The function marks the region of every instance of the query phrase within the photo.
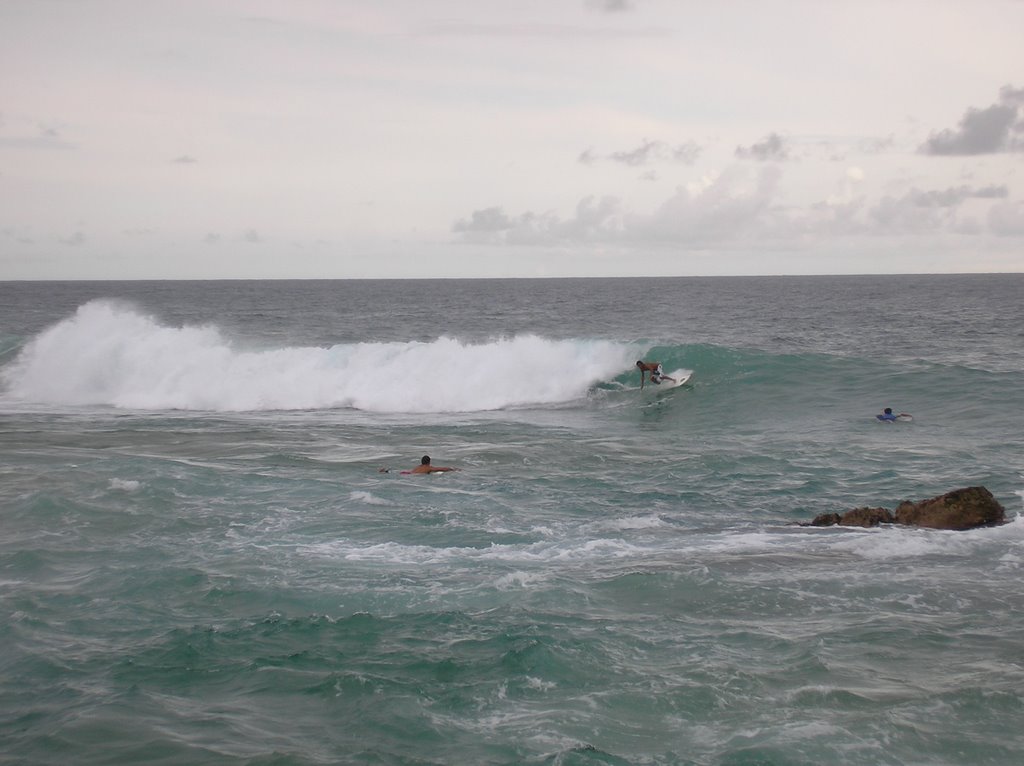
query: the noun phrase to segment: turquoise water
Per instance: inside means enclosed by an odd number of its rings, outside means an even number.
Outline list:
[[[987,276],[403,282],[0,283],[0,631],[0,763],[334,764],[1017,764],[1024,752],[1024,519],[1024,275]],[[904,529],[815,529],[794,525],[819,513],[923,498],[977,483],[987,486],[1009,511],[1007,526],[957,533]],[[694,373],[679,390],[638,392],[637,357]],[[425,452],[456,473],[403,477]],[[873,417],[886,406],[915,415],[911,423],[882,424]]]

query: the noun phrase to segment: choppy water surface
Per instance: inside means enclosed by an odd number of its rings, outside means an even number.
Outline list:
[[[1012,764],[1021,759],[1024,706],[1024,400],[1024,276],[965,277],[254,283],[0,283],[0,632],[0,763],[758,764]],[[919,499],[977,483],[987,486],[1008,509],[1009,525],[960,533],[905,529],[818,529],[795,526],[821,512]],[[637,391],[637,357],[694,373],[681,389]],[[402,476],[424,453],[460,472]],[[885,406],[915,414],[912,423],[881,424],[872,417]]]

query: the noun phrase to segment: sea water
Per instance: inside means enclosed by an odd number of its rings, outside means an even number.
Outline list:
[[[0,283],[0,764],[1017,764],[1024,755],[1024,275],[576,280]],[[1007,525],[964,532],[803,527],[816,514],[925,498],[970,485],[986,485],[1007,509]],[[689,383],[669,392],[638,384],[637,358],[693,373]],[[424,453],[459,472],[406,476]],[[873,417],[886,406],[915,416],[911,423],[881,423]]]

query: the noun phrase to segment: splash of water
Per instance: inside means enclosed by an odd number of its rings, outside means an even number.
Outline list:
[[[93,301],[80,307],[75,314],[35,336],[2,373],[6,397],[24,402],[68,406],[103,405],[129,409],[170,409],[224,411],[284,410],[350,407],[374,412],[472,412],[520,406],[568,402],[584,397],[591,386],[629,369],[637,350],[628,344],[601,340],[553,340],[530,334],[471,344],[444,335],[430,342],[371,342],[336,345],[328,348],[295,346],[257,350],[240,349],[214,326],[169,327],[133,308],[110,301]]]

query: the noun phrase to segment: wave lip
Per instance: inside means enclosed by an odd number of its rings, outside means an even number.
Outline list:
[[[300,410],[348,407],[375,412],[415,413],[468,412],[568,402],[583,397],[592,385],[622,372],[635,352],[628,344],[601,340],[554,340],[528,334],[471,345],[450,337],[440,337],[430,342],[407,342],[340,344],[328,348],[299,346],[260,350],[239,349],[214,326],[168,327],[134,308],[111,301],[93,301],[80,307],[75,314],[35,336],[2,372],[6,398],[29,403],[72,406],[101,405],[127,409],[229,411]]]

